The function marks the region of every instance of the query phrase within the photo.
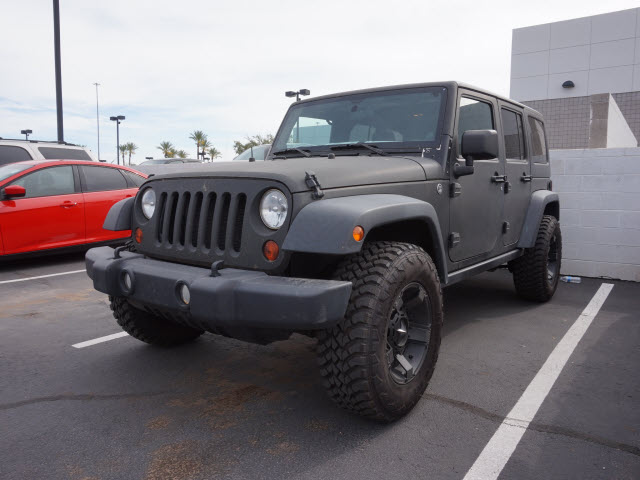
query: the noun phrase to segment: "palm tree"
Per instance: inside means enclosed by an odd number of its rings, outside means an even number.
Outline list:
[[[129,162],[129,166],[131,166],[131,156],[137,152],[138,147],[135,143],[131,142],[129,142],[125,144],[126,150],[128,152],[129,158],[128,157]]]
[[[217,149],[215,147],[211,146],[208,150],[207,152],[212,160],[216,158],[220,158],[221,156],[221,152]]]
[[[187,158],[187,152],[183,150],[178,150],[176,153],[177,157],[182,159]]]
[[[160,144],[157,148],[161,150],[163,154],[164,158],[170,158],[170,151],[174,148],[171,142],[165,141],[164,141],[160,143]]]
[[[123,144],[119,146],[120,151],[122,155],[122,164],[125,165],[125,155],[127,151],[127,145],[125,144]]]
[[[204,160],[205,153],[207,150],[208,149],[213,146],[206,136],[205,136],[204,140],[200,142],[200,147],[202,159]]]
[[[199,158],[200,154],[200,150],[201,144],[202,142],[206,141],[207,137],[204,133],[203,131],[197,130],[193,132],[192,132],[189,138],[194,141],[196,142],[197,150],[197,157],[195,158]]]
[[[171,148],[170,148],[168,152],[168,156],[164,158],[175,158],[177,154],[177,150],[173,147]]]

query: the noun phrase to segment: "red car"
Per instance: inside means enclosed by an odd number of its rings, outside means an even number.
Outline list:
[[[26,161],[0,166],[0,259],[17,254],[48,251],[65,247],[122,240],[130,236],[130,231],[115,232],[104,230],[102,226],[108,211],[114,203],[136,194],[139,186],[145,181],[146,175],[129,168],[86,161],[55,160],[51,161]]]

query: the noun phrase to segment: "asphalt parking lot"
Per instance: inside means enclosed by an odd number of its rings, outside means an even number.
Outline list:
[[[55,258],[35,259],[0,267],[0,478],[5,479],[332,479],[463,479],[542,366],[604,282],[614,287],[576,347],[501,472],[500,479],[640,479],[640,284],[587,279],[581,284],[561,284],[552,302],[540,305],[517,299],[508,272],[488,273],[445,290],[445,328],[439,362],[427,392],[413,412],[393,425],[378,425],[336,409],[324,393],[315,364],[313,340],[299,336],[267,346],[256,346],[207,334],[192,344],[172,349],[154,348],[126,336],[76,349],[72,345],[120,332],[103,295],[95,291],[85,273],[82,253]]]

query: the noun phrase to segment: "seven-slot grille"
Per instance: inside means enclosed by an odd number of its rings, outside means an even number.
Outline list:
[[[200,250],[206,252],[212,250],[223,252],[231,250],[239,253],[241,249],[244,218],[247,201],[247,195],[243,193],[221,193],[208,191],[186,192],[161,192],[158,204],[156,231],[156,241],[166,247],[183,247]]]

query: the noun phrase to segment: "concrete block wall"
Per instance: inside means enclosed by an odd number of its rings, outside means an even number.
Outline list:
[[[625,280],[640,281],[640,148],[612,148],[606,149],[550,150],[553,190],[559,193],[561,205],[561,223],[563,235],[563,274],[593,277],[606,277]]]

